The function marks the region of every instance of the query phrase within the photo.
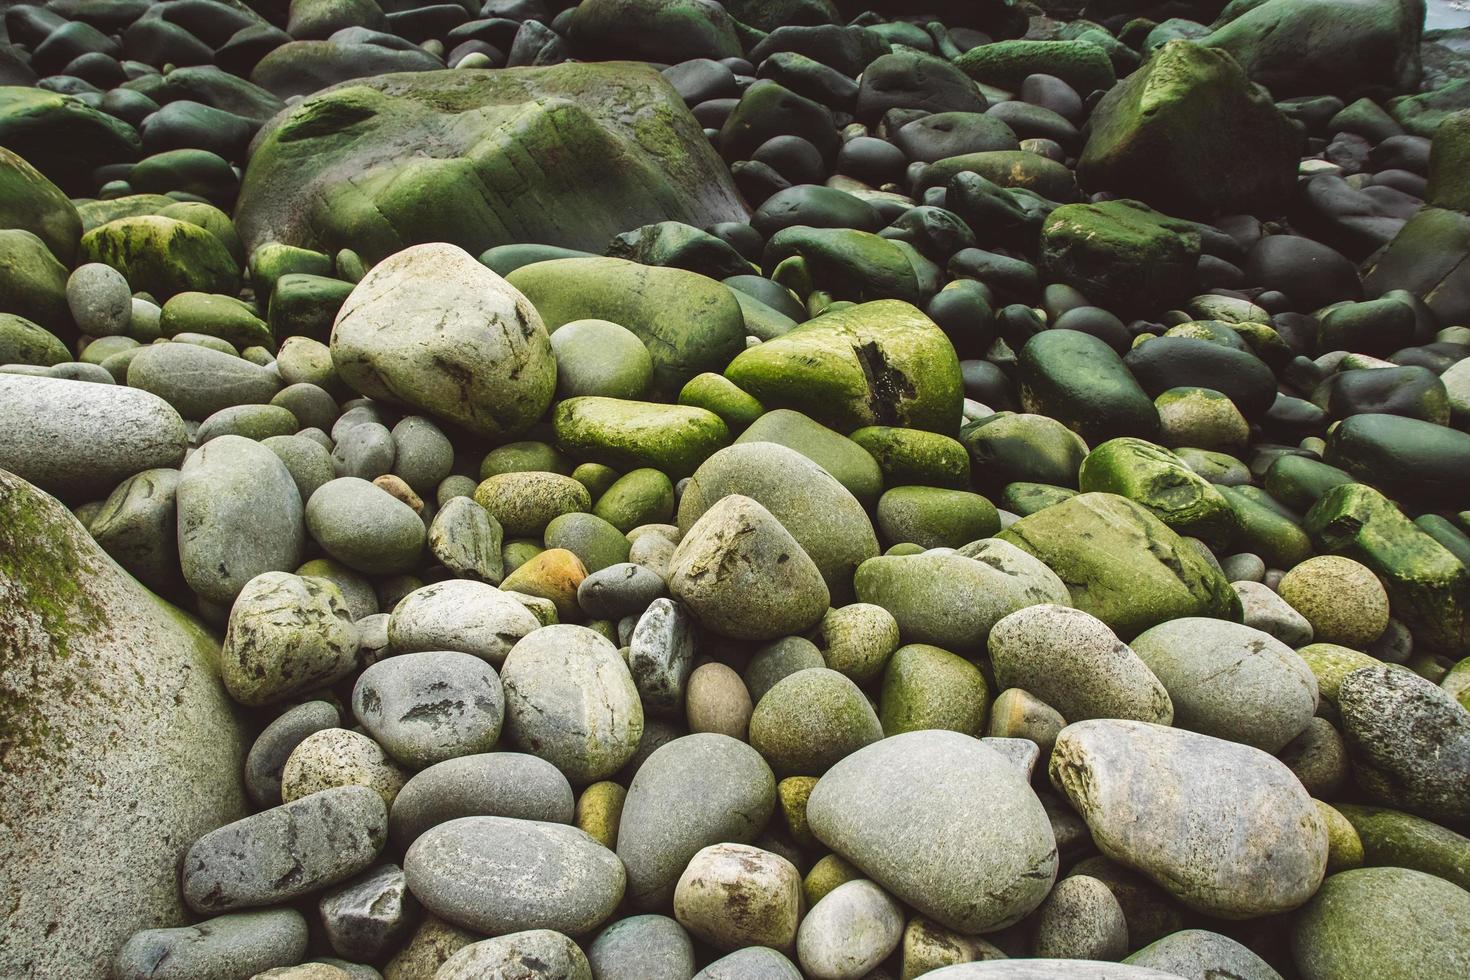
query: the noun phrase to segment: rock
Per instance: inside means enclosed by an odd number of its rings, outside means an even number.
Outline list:
[[[183,421],[167,403],[153,395],[121,386],[102,386],[81,381],[5,375],[0,377],[0,425],[10,434],[0,447],[0,465],[35,485],[69,500],[101,497],[125,479],[146,469],[179,466],[188,443]]]
[[[1120,959],[1128,949],[1128,931],[1122,908],[1107,885],[1098,879],[1082,874],[1075,874],[1061,880],[1039,909],[1033,952],[1041,958],[1070,958],[1107,961]]]
[[[449,580],[414,590],[395,606],[388,624],[388,638],[394,654],[427,651],[454,650],[472,654],[499,668],[516,642],[541,626],[540,622],[522,603],[493,586],[468,580]]]
[[[954,732],[928,731],[896,735],[859,750],[837,764],[818,782],[807,803],[807,818],[816,836],[898,898],[933,920],[967,934],[1000,928],[1017,921],[1038,906],[1055,880],[1057,856],[1052,830],[1038,799],[1010,761],[978,741]]]
[[[0,227],[24,230],[37,236],[60,262],[68,266],[72,263],[81,234],[81,222],[76,209],[66,194],[23,157],[8,149],[0,149],[0,197],[5,203],[0,209]]]
[[[875,460],[854,441],[798,412],[778,408],[757,417],[736,440],[736,444],[767,443],[784,446],[802,454],[833,476],[855,497],[866,506],[871,506],[881,493],[882,473]]]
[[[725,370],[726,376],[769,408],[790,408],[844,432],[866,425],[900,426],[943,433],[952,432],[959,422],[961,387],[958,362],[944,333],[917,309],[895,300],[881,300],[827,313],[806,322],[791,331],[739,354]]]
[[[1470,920],[1470,899],[1464,891],[1435,876],[1404,868],[1361,868],[1332,875],[1298,917],[1291,935],[1292,956],[1304,980],[1346,980],[1350,977],[1371,976],[1391,980],[1415,978],[1450,978],[1463,975],[1467,965],[1466,949],[1458,939]]]
[[[131,293],[127,281],[114,269],[98,262],[77,267],[68,279],[66,290],[67,302],[78,330],[85,334],[97,337],[121,335],[127,332],[132,314]]]
[[[112,966],[112,975],[122,980],[212,980],[217,977],[237,976],[296,963],[306,955],[308,934],[305,919],[295,909],[283,908],[225,914],[187,927],[145,929],[133,935],[123,946]]]
[[[1465,254],[1470,248],[1470,216],[1451,209],[1426,207],[1410,218],[1388,245],[1364,263],[1363,289],[1369,296],[1380,296],[1396,289],[1404,289],[1423,300],[1442,323],[1461,323],[1470,311],[1470,300],[1466,296]]]
[[[837,978],[865,976],[898,946],[904,931],[903,909],[872,881],[858,880],[839,885],[814,905],[803,920],[797,935],[797,950],[803,970],[812,977]]]
[[[1274,591],[1262,583],[1253,581],[1235,581],[1230,584],[1240,599],[1243,611],[1243,621],[1246,625],[1265,632],[1294,649],[1312,643],[1313,635],[1311,624]]]
[[[1145,873],[1185,906],[1223,918],[1245,918],[1292,909],[1307,901],[1321,881],[1327,861],[1327,831],[1318,810],[1290,769],[1258,749],[1189,732],[1134,721],[1092,720],[1069,725],[1058,738],[1049,767],[1051,780],[1086,820],[1094,841],[1105,855]]]
[[[1182,40],[1166,43],[1140,68],[1107,94],[1091,115],[1089,136],[1077,165],[1078,179],[1088,190],[1104,189],[1139,199],[1171,215],[1205,217],[1251,209],[1280,209],[1294,190],[1301,137],[1291,122],[1272,104],[1270,94],[1254,87],[1235,60],[1209,47]],[[1270,87],[1277,97],[1287,94]]]
[[[498,674],[487,663],[471,655],[452,651],[404,654],[372,664],[359,676],[353,690],[353,711],[364,728],[399,762],[417,770],[452,758],[490,751],[499,739],[504,711],[504,698]]]
[[[392,762],[377,743],[365,734],[338,728],[331,728],[308,735],[292,752],[282,770],[281,791],[283,801],[289,803],[331,788],[354,785],[370,788],[381,797],[386,807],[390,807],[407,778],[407,773]]]
[[[755,749],[726,735],[703,733],[676,738],[655,749],[641,764],[629,785],[618,834],[617,853],[628,871],[628,899],[636,909],[670,909],[677,880],[692,857],[705,846],[723,842],[748,843],[766,826],[775,805],[775,778]]]
[[[696,624],[686,609],[670,599],[660,598],[653,601],[639,617],[628,642],[626,660],[645,711],[665,714],[676,713],[682,705],[695,654]]]
[[[326,701],[308,701],[285,710],[261,732],[251,747],[245,762],[245,787],[252,801],[263,807],[280,806],[282,770],[292,751],[307,737],[319,731],[339,727],[340,719],[337,709]]]
[[[399,946],[413,929],[419,906],[407,889],[405,874],[397,865],[389,863],[374,868],[355,879],[324,894],[317,904],[324,930],[334,951],[345,957],[363,961],[379,961]]]
[[[1213,974],[1237,977],[1241,980],[1280,980],[1280,975],[1252,951],[1239,943],[1221,934],[1200,929],[1191,929],[1171,934],[1135,952],[1123,962],[1183,976],[1209,976]]]
[[[1424,16],[1418,0],[1356,0],[1346,5],[1316,0],[1268,0],[1244,10],[1199,41],[1202,46],[1218,48],[1230,54],[1253,80],[1269,88],[1275,97],[1332,94],[1351,99],[1361,94],[1384,95],[1418,91],[1421,70],[1419,44]]]
[[[938,970],[928,975],[937,980],[1179,980],[1178,975],[1145,968],[1087,960],[1053,959],[1026,959],[963,964]]]
[[[250,80],[257,88],[278,99],[291,99],[310,95],[341,82],[386,74],[432,72],[443,69],[443,62],[423,49],[412,46],[391,47],[354,38],[362,37],[366,28],[345,28],[332,40],[291,41],[274,48],[258,61],[250,73]],[[375,37],[374,33],[366,33],[367,38]]]
[[[247,812],[239,780],[248,738],[216,675],[217,646],[196,622],[141,588],[115,565],[62,506],[9,472],[0,472],[0,630],[6,637],[6,668],[0,712],[5,793],[0,794],[0,817],[11,830],[0,884],[16,903],[0,945],[0,974],[60,976],[104,976],[125,939],[139,930],[181,924],[187,915],[178,895],[174,868],[189,841]],[[105,847],[100,850],[75,847],[77,827]]]
[[[182,292],[194,291],[229,294],[235,293],[239,280],[238,266],[221,239],[197,224],[158,215],[119,218],[88,231],[81,239],[78,256],[86,262],[107,264],[120,272],[134,291],[146,291],[160,301]]]
[[[1159,412],[1112,348],[1100,338],[1076,330],[1050,329],[1036,334],[1022,346],[1017,359],[1017,378],[1021,402],[1027,410],[1059,421],[1094,444],[1116,436],[1135,436],[1146,439],[1157,437],[1160,427]]]
[[[1094,718],[1126,718],[1166,725],[1173,723],[1176,712],[1166,687],[1134,650],[1120,640],[1104,623],[1087,613],[1061,605],[1045,604],[1024,608],[1002,618],[989,633],[988,649],[999,687],[1020,688],[1046,702],[1072,722]]]
[[[1407,670],[1388,665],[1356,668],[1343,677],[1337,692],[1343,732],[1358,781],[1371,800],[1411,811],[1454,828],[1470,825],[1470,714],[1445,690]]]
[[[517,642],[500,668],[506,707],[505,730],[510,739],[522,749],[554,763],[574,784],[583,785],[611,776],[632,757],[643,731],[644,714],[634,682],[616,648],[599,634],[582,626],[554,625],[537,630]]]
[[[22,316],[11,313],[0,313],[0,362],[8,365],[21,364],[49,367],[71,361],[71,353],[67,347],[55,334]]]
[[[137,132],[123,121],[89,106],[80,98],[36,88],[6,86],[0,94],[0,144],[23,159],[67,194],[87,194],[94,188],[92,173],[97,166],[137,159],[141,142]]]
[[[674,890],[674,910],[677,921],[695,937],[723,952],[752,946],[788,949],[794,944],[802,909],[801,874],[793,864],[780,855],[745,844],[727,843],[704,847],[689,861]]]
[[[1327,555],[1312,558],[1292,568],[1282,579],[1277,588],[1279,595],[1309,623],[1312,636],[1318,640],[1364,650],[1382,635],[1389,622],[1389,598],[1382,585],[1368,568],[1348,558]]]
[[[598,927],[614,910],[624,893],[625,873],[616,856],[579,829],[559,824],[492,816],[474,816],[444,822],[422,833],[404,855],[404,869],[411,891],[427,909],[446,920],[484,934],[503,934],[529,929],[553,928],[578,935]]]
[[[954,61],[956,66],[980,83],[1017,91],[1026,77],[1040,72],[1060,78],[1080,93],[1111,89],[1115,79],[1113,68],[1104,49],[1089,42],[1080,40],[1004,40],[971,48]]]
[[[195,841],[183,859],[182,892],[191,909],[203,913],[232,910],[287,901],[344,880],[372,864],[386,841],[387,811],[379,794],[365,786],[335,787],[259,813],[219,828]]]
[[[851,597],[853,573],[862,561],[878,554],[878,544],[869,519],[858,500],[827,472],[797,451],[770,443],[746,443],[721,450],[704,462],[692,477],[679,500],[678,525],[686,533],[703,514],[725,497],[735,493],[756,500],[781,523],[817,566],[826,582],[831,602],[841,604]]]
[[[411,777],[396,797],[390,812],[390,834],[396,846],[406,847],[429,828],[446,821],[471,816],[494,816],[555,823],[571,823],[574,810],[573,792],[565,777],[549,762],[530,755],[503,751],[454,758],[429,767]]]
[[[556,364],[541,318],[523,295],[459,248],[443,243],[410,246],[379,264],[357,285],[338,313],[331,340],[333,361],[342,380],[363,395],[440,416],[483,436],[510,439],[520,434],[546,410],[555,388]],[[453,304],[453,315],[443,312],[445,303]]]
[[[750,743],[779,775],[820,775],[841,759],[884,736],[875,711],[855,683],[835,671],[819,667],[798,671],[780,680],[760,698],[750,719]]]
[[[497,474],[485,479],[475,490],[473,499],[501,525],[505,533],[515,536],[542,535],[552,520],[565,514],[583,512],[591,508],[591,499],[586,487],[570,477],[556,473],[529,471]]]
[[[781,952],[765,947],[747,947],[714,961],[694,976],[693,980],[799,980],[803,974]]]
[[[694,3],[673,7],[645,0],[591,0],[585,8],[579,7],[569,23],[568,38],[580,55],[590,58],[629,58],[658,62],[675,62],[688,58],[718,59],[741,56],[741,45],[733,21],[723,7]]]
[[[509,934],[465,946],[449,957],[434,975],[437,980],[476,980],[483,977],[510,976],[512,971],[533,980],[591,980],[592,976],[586,957],[576,943],[566,936],[552,930],[534,929]]]
[[[574,459],[598,462],[624,471],[650,466],[677,480],[692,474],[705,459],[730,441],[725,423],[713,413],[699,407],[667,405],[590,396],[564,399],[557,404],[552,419],[558,445]]]
[[[663,578],[656,572],[642,565],[630,563],[619,563],[589,574],[578,588],[578,602],[584,613],[594,618],[616,620],[629,615],[640,615],[656,600],[666,596],[667,588]]]
[[[638,399],[644,395],[652,379],[653,361],[647,346],[635,333],[617,324],[599,319],[584,319],[563,324],[550,339],[557,363],[557,392],[559,397],[599,396],[623,399]]]
[[[1201,615],[1231,618],[1238,615],[1238,601],[1223,574],[1143,507],[1113,494],[1090,493],[1076,496],[1026,517],[1001,532],[997,537],[1043,560],[1068,586],[1072,605],[1099,618],[1121,636],[1133,636],[1156,624],[1182,616]]]
[[[607,926],[588,946],[586,955],[595,976],[601,980],[684,980],[693,975],[695,967],[694,950],[690,938],[676,921],[665,916],[647,914],[629,916]]]
[[[227,352],[191,343],[176,342],[145,347],[128,362],[126,379],[129,386],[147,391],[160,397],[186,418],[202,422],[217,412],[233,406],[269,403],[281,389],[280,378],[268,370]]]
[[[1093,449],[1083,461],[1078,476],[1079,488],[1084,492],[1114,493],[1143,505],[1166,525],[1180,535],[1198,538],[1222,548],[1237,536],[1241,521],[1227,500],[1213,485],[1195,473],[1175,454],[1151,442],[1131,437],[1121,437],[1107,441]]]
[[[244,437],[226,434],[193,452],[181,468],[177,491],[178,547],[184,577],[190,588],[202,598],[221,605],[231,604],[249,581],[263,572],[291,570],[301,563],[305,539],[301,501],[288,469],[270,450]]]
[[[307,503],[304,514],[307,530],[329,555],[351,568],[366,573],[406,573],[417,567],[424,549],[426,530],[422,521],[412,508],[376,485],[358,477],[340,477],[318,488]]]
[[[1184,222],[1165,216],[1133,200],[1080,204],[1068,204],[1053,210],[1042,226],[1039,266],[1050,279],[1075,287],[1100,305],[1124,317],[1150,314],[1182,300],[1190,293],[1199,252],[1198,234]]]
[[[455,497],[445,503],[434,517],[428,532],[428,546],[435,559],[457,577],[472,579],[498,586],[504,575],[502,549],[503,533],[499,524],[470,497]]]
[[[376,77],[313,95],[260,131],[241,187],[238,225],[249,250],[268,240],[328,251],[347,245],[372,262],[419,242],[450,242],[475,253],[505,242],[534,241],[599,252],[613,236],[637,225],[671,218],[699,226],[746,217],[738,195],[676,93],[650,66],[567,64],[507,74],[447,71]],[[524,161],[553,158],[566,164],[540,173],[528,189]],[[431,147],[434,156],[405,154],[405,147]]]
[[[256,706],[278,702],[306,690],[326,686],[346,676],[357,667],[359,635],[339,589],[325,579],[271,571],[254,576],[243,587],[230,610],[220,662],[223,681],[232,698],[245,705]]]
[[[983,734],[988,693],[985,677],[973,663],[940,648],[923,644],[911,644],[897,648],[888,661],[883,677],[878,716],[885,735],[929,729],[946,729],[977,737]]]

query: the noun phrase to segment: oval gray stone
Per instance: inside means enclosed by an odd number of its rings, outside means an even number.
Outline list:
[[[1139,950],[1126,958],[1124,963],[1178,974],[1187,978],[1218,977],[1234,980],[1281,980],[1280,974],[1247,947],[1221,934],[1201,929],[1189,929],[1171,934]]]
[[[676,920],[663,915],[643,914],[620,919],[603,929],[587,948],[586,955],[596,980],[688,980],[695,971],[695,957],[693,943],[684,929]]]
[[[329,555],[356,570],[371,574],[393,574],[413,571],[419,563],[427,538],[423,521],[412,508],[376,485],[358,477],[341,477],[322,485],[312,496],[305,506],[305,523],[312,537]]]
[[[611,565],[588,575],[578,587],[577,597],[579,606],[589,617],[614,620],[643,613],[653,601],[667,595],[667,586],[662,576],[646,566],[629,562]]]
[[[555,823],[571,823],[574,816],[574,794],[565,776],[550,763],[535,756],[512,752],[497,752],[455,758],[433,765],[410,778],[395,799],[390,812],[390,833],[396,847],[406,848],[422,833],[437,824],[467,816],[496,816]]]
[[[231,354],[193,343],[175,342],[148,345],[128,363],[127,386],[152,393],[172,405],[185,419],[201,421],[223,408],[244,404],[268,404],[283,385],[278,373]]]
[[[715,961],[693,976],[692,980],[803,980],[801,971],[782,953],[766,947],[745,947]]]
[[[905,918],[902,908],[876,884],[864,878],[841,884],[829,892],[811,908],[801,922],[797,936],[797,952],[803,970],[810,976],[825,978],[855,978],[865,976],[876,967],[898,946],[903,934]]]
[[[111,974],[117,980],[231,980],[277,967],[298,964],[307,952],[308,931],[305,919],[296,909],[282,908],[230,913],[184,927],[147,929],[133,935],[119,951]]]
[[[471,655],[454,651],[435,651],[401,655],[378,662],[361,673],[352,692],[353,712],[367,732],[396,760],[417,770],[451,758],[490,751],[499,738],[504,714],[504,697],[499,677],[487,663]]]
[[[389,644],[395,654],[441,650],[456,650],[474,655],[499,668],[514,645],[531,632],[540,628],[542,624],[524,605],[508,594],[489,584],[461,579],[432,584],[415,590],[401,600],[393,610],[388,625]]]
[[[281,781],[283,768],[292,751],[307,737],[319,731],[339,727],[340,719],[337,710],[330,702],[310,701],[289,708],[268,725],[255,740],[246,757],[244,780],[247,792],[253,802],[262,807],[273,807],[281,804]]]

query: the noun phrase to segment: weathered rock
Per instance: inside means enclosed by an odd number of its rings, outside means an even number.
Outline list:
[[[369,666],[358,678],[353,690],[353,711],[366,730],[398,761],[417,770],[452,758],[491,751],[500,736],[505,702],[498,674],[487,663],[471,655],[452,651],[428,651],[392,657]]]
[[[170,928],[147,929],[133,935],[117,954],[112,975],[120,980],[214,980],[296,963],[306,954],[308,934],[305,919],[295,909],[283,908],[234,913],[220,916],[193,925]]]
[[[685,980],[693,974],[695,965],[693,944],[681,926],[668,916],[645,914],[620,919],[607,927],[588,945],[586,954],[595,976],[602,980]]]
[[[522,603],[493,586],[469,580],[451,580],[415,589],[395,606],[387,627],[389,641],[394,653],[446,650],[455,650],[476,655],[499,669],[509,652],[520,639],[540,627],[540,622]]]
[[[1080,290],[1093,301],[1123,317],[1148,315],[1188,297],[1199,252],[1198,235],[1184,222],[1170,218],[1133,200],[1063,205],[1052,212],[1042,226],[1039,265],[1048,277]]]
[[[531,755],[502,751],[455,758],[431,766],[410,778],[394,800],[390,813],[390,832],[395,845],[408,847],[422,832],[442,822],[469,816],[495,816],[555,823],[571,823],[574,813],[573,791],[565,777],[551,763]]]
[[[802,921],[797,937],[798,956],[805,971],[815,977],[863,977],[885,959],[901,940],[904,926],[903,909],[872,881],[858,880],[839,885],[815,904]]]
[[[1191,929],[1171,934],[1135,952],[1124,961],[1129,964],[1172,973],[1185,977],[1218,975],[1246,980],[1281,980],[1280,975],[1250,949],[1221,934],[1199,929]]]
[[[359,635],[339,589],[327,580],[281,572],[264,572],[247,581],[231,608],[220,660],[222,677],[232,697],[243,704],[255,706],[281,701],[305,690],[326,686],[342,678],[357,667]]]
[[[675,887],[674,908],[676,920],[697,938],[724,952],[756,945],[787,950],[794,944],[802,909],[802,885],[800,871],[783,856],[747,844],[721,843],[701,849],[689,862]]]
[[[470,944],[460,949],[447,959],[434,975],[435,980],[480,980],[487,977],[506,977],[517,975],[534,980],[593,980],[585,954],[572,939],[555,930],[530,929]]]

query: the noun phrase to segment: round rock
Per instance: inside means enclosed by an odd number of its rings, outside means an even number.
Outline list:
[[[353,711],[362,725],[382,747],[400,763],[418,770],[449,759],[489,751],[499,738],[504,712],[504,697],[499,677],[489,664],[469,654],[452,651],[432,651],[395,656],[371,665],[359,676],[352,697]]]

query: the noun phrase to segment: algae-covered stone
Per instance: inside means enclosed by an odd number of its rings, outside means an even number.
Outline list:
[[[762,404],[723,375],[710,372],[706,372],[692,378],[679,392],[677,399],[679,405],[702,408],[719,416],[732,431],[741,431],[764,412]]]
[[[1246,918],[1294,909],[1312,896],[1323,878],[1328,854],[1328,834],[1321,815],[1291,769],[1258,749],[1194,733],[1135,721],[1093,720],[1069,725],[1058,738],[1049,766],[1050,778],[1086,820],[1095,843],[1105,855],[1141,871],[1188,907],[1222,918]]]
[[[1225,498],[1209,483],[1197,475],[1173,453],[1151,442],[1131,437],[1120,437],[1099,445],[1084,459],[1079,472],[1079,487],[1083,493],[1100,492],[1117,494],[1142,505],[1178,534],[1200,538],[1218,546],[1229,544],[1237,531],[1238,519]]]
[[[1291,954],[1304,980],[1355,980],[1364,976],[1386,980],[1454,980],[1470,970],[1470,952],[1462,940],[1470,924],[1470,893],[1434,876],[1406,868],[1360,868],[1332,875],[1295,921],[1291,934]]]
[[[1470,434],[1420,419],[1391,414],[1363,413],[1346,418],[1329,432],[1324,461],[1398,498],[1425,506],[1453,508],[1463,501],[1463,475],[1470,466]]]
[[[997,536],[1045,562],[1067,584],[1072,605],[1100,619],[1121,636],[1131,637],[1156,624],[1182,616],[1208,616],[1238,620],[1241,607],[1225,576],[1196,550],[1141,505],[1114,494],[1086,492],[1023,518]]]
[[[69,266],[73,260],[82,231],[81,221],[76,208],[66,194],[23,157],[9,149],[0,148],[0,227],[25,230],[37,236],[60,262]]]
[[[559,446],[575,459],[596,462],[622,469],[652,467],[677,480],[692,474],[704,460],[730,441],[727,426],[717,415],[700,408],[589,396],[564,399],[556,405],[552,419]]]
[[[1156,437],[1160,423],[1158,411],[1115,352],[1101,339],[1079,331],[1054,329],[1035,334],[1021,349],[1016,364],[1018,394],[1026,411],[1058,419],[1090,443],[1118,436]]]
[[[960,490],[968,489],[970,480],[970,457],[964,446],[951,436],[898,426],[871,425],[850,432],[848,437],[865,449],[878,463],[885,486],[915,485]]]
[[[626,534],[635,528],[647,524],[667,523],[674,515],[675,499],[674,488],[669,476],[657,469],[642,468],[616,477],[597,500],[592,512]]]
[[[1269,93],[1253,85],[1230,55],[1186,41],[1171,41],[1155,52],[1144,65],[1107,94],[1092,113],[1089,138],[1077,165],[1079,181],[1088,189],[1103,189],[1142,200],[1170,214],[1205,216],[1254,208],[1270,211],[1284,206],[1295,188],[1300,137],[1294,125],[1273,104]]]
[[[720,843],[704,848],[692,858],[677,883],[674,898],[675,918],[695,937],[721,951],[750,947],[791,948],[802,913],[801,876],[796,867],[781,855],[742,843]]]
[[[66,296],[67,270],[48,249],[44,241],[31,232],[21,229],[0,229],[0,286],[0,311],[22,317],[38,324],[64,339],[75,339],[76,329]]]
[[[1294,515],[1278,506],[1269,494],[1249,485],[1229,486],[1216,482],[1213,487],[1229,504],[1238,522],[1238,529],[1232,545],[1243,552],[1258,555],[1270,568],[1290,569],[1309,558],[1313,550],[1311,540]]]
[[[857,751],[829,769],[808,799],[807,818],[816,836],[894,895],[928,917],[966,934],[993,930],[1014,923],[1038,906],[1056,880],[1057,858],[1055,839],[1041,803],[1012,762],[980,741],[955,732],[925,731],[895,735]]]
[[[1122,200],[1064,205],[1051,212],[1042,227],[1039,266],[1051,280],[1073,286],[1096,303],[1122,316],[1139,316],[1167,308],[1190,294],[1200,250],[1199,234],[1189,224],[1159,213],[1135,201]]]
[[[1277,590],[1281,597],[1308,621],[1316,640],[1364,650],[1382,635],[1389,622],[1389,598],[1382,584],[1370,569],[1360,563],[1338,555],[1325,555],[1308,559],[1292,567],[1278,585]]]
[[[221,654],[221,673],[230,695],[243,704],[255,706],[281,701],[300,692],[331,684],[356,668],[359,636],[340,591],[326,580],[280,572],[265,572],[249,580],[232,606]]]
[[[878,528],[884,539],[890,543],[911,542],[924,548],[957,547],[993,534],[1000,529],[1000,520],[994,505],[983,496],[966,491],[920,486],[899,486],[886,491],[878,501],[876,512]]]
[[[1088,446],[1080,436],[1055,419],[1040,414],[1000,412],[967,424],[960,432],[959,439],[971,455],[973,479],[978,486],[997,491],[1014,482],[1027,482],[1075,490],[1079,467],[1088,452]]]
[[[766,443],[782,445],[801,453],[834,477],[856,498],[868,506],[876,500],[882,489],[882,473],[871,456],[846,437],[799,412],[787,409],[778,409],[766,413],[750,425],[737,440],[737,444]]]
[[[331,339],[332,358],[342,380],[361,394],[393,404],[409,406],[449,420],[485,436],[502,438],[518,436],[544,413],[555,391],[556,363],[540,315],[522,294],[461,249],[445,244],[425,244],[406,249],[378,264],[354,289],[337,316]]]
[[[1393,809],[1340,803],[1335,806],[1355,829],[1362,844],[1364,865],[1409,868],[1431,874],[1465,888],[1470,884],[1470,839],[1429,820]]]
[[[150,345],[137,353],[128,364],[126,378],[129,386],[151,392],[170,404],[186,419],[202,421],[218,411],[235,405],[268,403],[281,389],[280,377],[275,373],[229,353],[192,343],[173,342]]]
[[[1413,632],[1417,644],[1460,658],[1470,652],[1470,570],[1442,545],[1407,518],[1389,499],[1367,485],[1353,483],[1338,486],[1325,492],[1303,519],[1307,532],[1322,551],[1345,556],[1363,563],[1380,578],[1388,592],[1393,614]]]
[[[531,471],[499,474],[490,477],[479,484],[474,493],[474,500],[497,521],[509,536],[541,535],[551,520],[564,514],[590,510],[591,496],[583,485],[570,477],[551,472]]]
[[[27,364],[50,366],[70,360],[72,355],[58,336],[23,316],[11,313],[0,313],[0,364]]]
[[[653,368],[652,358],[642,340],[625,328],[605,320],[587,319],[564,324],[552,335],[551,342],[557,363],[557,392],[560,397],[595,396],[628,399],[639,399],[649,386]]]
[[[119,270],[134,290],[146,291],[159,300],[166,300],[177,293],[193,291],[234,295],[239,283],[239,268],[223,243],[213,234],[196,224],[157,215],[144,215],[114,220],[91,230],[81,240],[78,257],[87,262],[100,262]]]
[[[963,395],[957,357],[945,334],[918,309],[896,300],[880,300],[826,313],[781,336],[739,354],[725,370],[726,376],[769,408],[792,408],[843,432],[867,425],[899,426],[949,434],[958,426]]]
[[[845,756],[884,737],[882,727],[873,709],[859,688],[849,679],[828,668],[808,668],[783,678],[761,697],[750,720],[750,742],[778,775],[819,775]]]
[[[879,706],[879,717],[885,736],[929,729],[945,729],[976,737],[983,733],[989,696],[985,677],[973,663],[940,648],[924,644],[910,644],[897,649],[889,659],[883,677]]]
[[[1018,90],[1026,77],[1040,72],[1062,79],[1084,96],[1097,89],[1111,89],[1115,79],[1113,67],[1104,49],[1085,40],[1018,40],[999,41],[971,48],[955,60],[955,65],[976,81],[1013,91]]]
[[[805,295],[818,290],[843,301],[858,303],[887,299],[922,304],[938,291],[941,279],[939,268],[906,242],[850,228],[820,228],[800,225],[782,229],[771,236],[762,254],[762,266],[768,277]]]
[[[189,291],[175,294],[163,304],[159,326],[164,336],[172,337],[180,333],[199,333],[225,340],[241,349],[252,346],[273,346],[273,338],[269,327],[248,305],[234,297]]]

